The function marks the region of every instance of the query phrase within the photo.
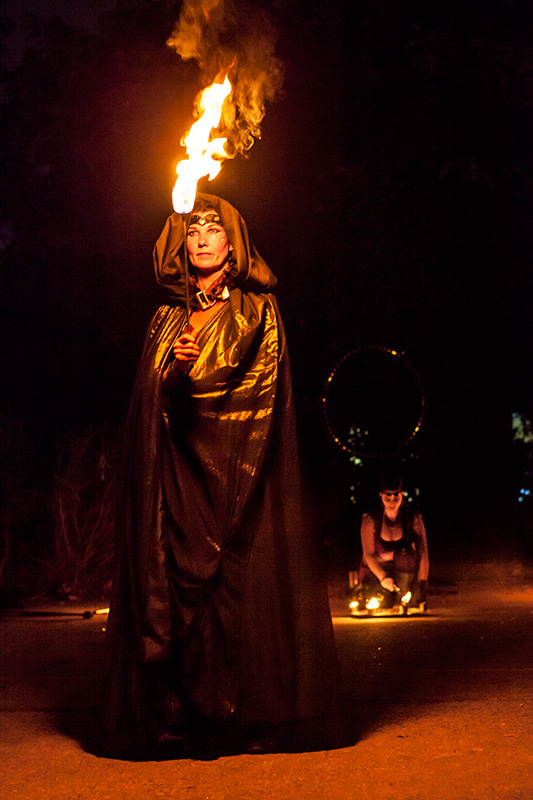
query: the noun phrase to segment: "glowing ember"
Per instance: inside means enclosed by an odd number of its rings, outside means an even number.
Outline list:
[[[203,90],[195,103],[195,108],[198,118],[189,131],[181,140],[181,144],[185,146],[188,158],[179,162],[176,168],[177,178],[172,195],[174,211],[183,214],[190,212],[193,208],[198,180],[206,174],[211,181],[219,172],[224,158],[229,157],[224,147],[228,139],[220,137],[211,139],[212,132],[217,128],[220,122],[223,103],[233,90],[227,75],[222,83],[215,82]]]
[[[358,601],[355,600],[350,602],[349,607],[352,609],[356,609],[359,605]]]
[[[404,604],[408,604],[410,602],[412,595],[410,591],[409,591],[401,598],[401,602]]]
[[[379,601],[377,598],[373,597],[367,602],[366,607],[369,610],[374,610],[379,608]]]

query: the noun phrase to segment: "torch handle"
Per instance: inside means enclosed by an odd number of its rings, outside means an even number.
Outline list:
[[[184,268],[185,290],[186,330],[191,331],[190,320],[190,298],[189,275],[187,239],[187,231],[189,214],[182,214],[183,228],[183,248],[184,254],[183,258]]]

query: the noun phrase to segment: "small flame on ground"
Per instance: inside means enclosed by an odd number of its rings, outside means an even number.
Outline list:
[[[176,168],[177,178],[172,194],[173,207],[176,212],[183,214],[190,212],[194,205],[198,180],[207,175],[210,181],[219,173],[224,159],[229,156],[224,147],[228,139],[221,137],[209,138],[220,123],[223,104],[231,93],[232,86],[226,75],[222,83],[214,82],[200,93],[195,103],[195,107],[198,118],[189,131],[182,139],[181,144],[185,146],[188,158],[179,162]]]
[[[367,602],[366,607],[369,610],[374,610],[378,608],[380,604],[378,599],[374,597]]]

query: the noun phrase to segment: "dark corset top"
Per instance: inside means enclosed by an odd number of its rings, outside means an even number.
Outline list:
[[[393,551],[395,552],[410,548],[412,544],[411,539],[404,534],[400,539],[394,540],[387,540],[379,536],[379,540],[384,550]]]
[[[376,531],[381,547],[386,551],[390,551],[397,552],[405,549],[409,549],[412,545],[413,539],[412,533],[407,529],[406,531],[406,525],[399,520],[393,523],[388,522],[384,516],[381,521],[381,527]],[[382,535],[384,529],[388,529],[391,533],[395,532],[396,534],[401,531],[401,538],[393,539],[385,539]]]

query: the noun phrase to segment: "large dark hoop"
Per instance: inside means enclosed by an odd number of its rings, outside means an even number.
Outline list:
[[[425,411],[425,394],[416,370],[404,354],[392,349],[376,346],[365,346],[350,352],[340,361],[329,376],[322,398],[322,407],[328,431],[336,444],[343,450],[361,458],[382,458],[395,455],[407,445],[420,430]],[[356,365],[360,373],[359,385],[350,380],[350,368],[354,375]],[[368,405],[364,412],[356,406],[362,401]],[[373,425],[375,430],[369,430],[368,423],[371,416]],[[386,424],[398,429],[387,432]],[[388,402],[391,394],[395,394],[394,402]],[[373,386],[368,383],[369,375],[373,380]],[[381,413],[382,419],[375,423]]]

